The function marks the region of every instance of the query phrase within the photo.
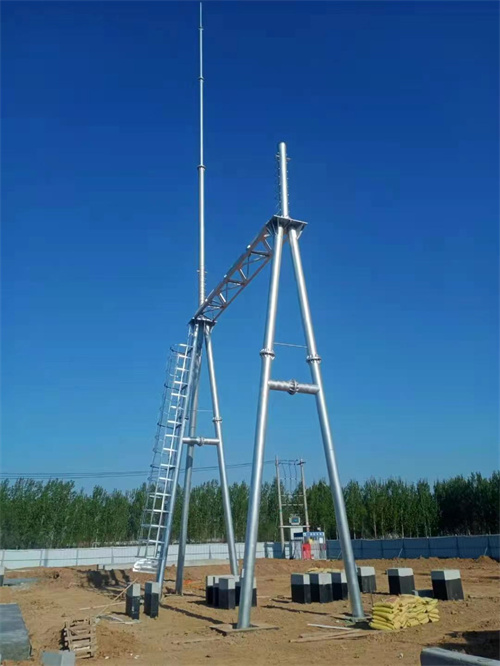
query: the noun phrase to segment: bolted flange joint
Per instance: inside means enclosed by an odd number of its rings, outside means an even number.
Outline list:
[[[272,359],[276,358],[275,357],[275,354],[273,350],[271,349],[263,348],[260,352],[261,357],[268,356]]]
[[[222,422],[222,418],[220,417],[213,417],[212,420],[213,423]]]
[[[299,389],[299,385],[297,381],[293,379],[289,381],[289,387],[287,392],[291,395],[293,395],[297,394]]]
[[[315,362],[320,363],[321,361],[321,357],[318,355],[308,355],[306,358],[307,363]]]

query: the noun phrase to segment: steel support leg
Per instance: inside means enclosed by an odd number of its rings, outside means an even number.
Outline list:
[[[161,548],[160,557],[160,561],[157,573],[157,581],[160,585],[160,595],[162,595],[165,569],[168,555],[168,549],[171,538],[173,517],[177,492],[178,481],[181,464],[180,464],[183,446],[182,441],[184,437],[187,419],[183,418],[180,430],[178,434],[179,438],[176,466],[172,481],[170,510],[166,516],[165,531],[164,540]],[[186,391],[186,411],[188,414],[192,398],[193,377],[196,370],[196,356],[199,346],[198,342],[201,334],[200,324],[196,322],[191,324],[193,331],[193,339],[192,357],[189,370]]]
[[[238,622],[238,628],[248,628],[250,624],[256,549],[258,533],[259,510],[267,419],[268,414],[269,388],[268,384],[271,373],[271,366],[274,355],[274,340],[283,240],[283,228],[280,224],[275,231],[271,278],[269,291],[266,329],[263,348],[260,353],[262,358],[260,388],[255,437],[252,473],[245,543],[244,570],[242,582]]]
[[[285,558],[285,537],[284,532],[283,513],[281,493],[281,484],[279,468],[279,461],[277,456],[275,460],[277,489],[278,497],[278,501],[280,529],[281,555],[282,558]]]
[[[352,612],[353,616],[357,618],[363,618],[364,614],[358,582],[355,562],[352,547],[343,495],[334,451],[332,438],[322,381],[322,375],[320,367],[320,358],[317,351],[308,298],[300,253],[297,233],[295,229],[290,229],[289,238],[295,275],[297,283],[301,311],[308,351],[307,360],[310,366],[312,380],[319,388],[319,392],[315,395],[331,489],[334,504],[339,536],[343,557]]]
[[[178,557],[175,592],[181,596],[183,593],[183,577],[187,537],[192,476],[192,471],[194,460],[194,444],[189,444],[187,448],[182,512],[180,533],[179,538]],[[201,361],[201,346],[194,361],[197,365],[193,379],[193,397],[189,420],[189,437],[195,437],[196,431]]]
[[[225,520],[226,534],[231,571],[232,575],[238,575],[238,566],[230,499],[225,464],[220,411],[219,405],[211,336],[211,324],[205,324],[205,329],[204,334],[212,401],[213,417],[215,436],[219,441],[217,447],[221,489]]]

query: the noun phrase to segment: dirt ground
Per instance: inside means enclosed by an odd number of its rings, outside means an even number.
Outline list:
[[[466,599],[461,602],[439,602],[441,622],[392,632],[367,632],[362,638],[348,640],[300,643],[289,642],[304,633],[325,633],[330,630],[310,627],[308,623],[343,624],[333,616],[349,611],[348,601],[304,606],[290,602],[290,573],[304,571],[311,567],[311,561],[257,560],[258,607],[253,609],[252,620],[279,626],[278,630],[241,633],[225,637],[210,629],[210,625],[237,621],[237,611],[225,611],[206,606],[204,599],[205,575],[229,573],[229,566],[186,567],[185,596],[166,595],[162,603],[159,618],[154,621],[142,614],[139,622],[129,625],[101,617],[97,626],[98,654],[91,660],[78,660],[81,664],[114,666],[141,663],[148,666],[195,666],[200,664],[256,666],[260,664],[286,665],[305,664],[315,661],[338,666],[393,666],[399,664],[418,666],[421,647],[439,646],[491,658],[499,658],[500,600],[500,565],[484,556],[478,560],[441,560],[435,559],[358,561],[362,565],[373,565],[377,572],[378,595],[363,595],[365,611],[369,612],[373,602],[389,592],[385,569],[396,566],[413,567],[417,589],[430,589],[430,570],[438,568],[460,568]],[[60,569],[36,569],[7,572],[7,577],[39,577],[38,581],[29,585],[0,588],[0,603],[19,603],[33,644],[34,660],[24,664],[40,663],[40,651],[60,649],[61,630],[66,620],[102,613],[126,620],[123,600],[107,609],[99,608],[87,609],[108,603],[133,580],[143,583],[152,578],[129,571],[108,572],[75,567]],[[314,566],[341,568],[340,562],[313,562]],[[175,567],[167,569],[167,585],[172,587],[175,577]],[[183,643],[191,638],[210,638],[204,642]]]

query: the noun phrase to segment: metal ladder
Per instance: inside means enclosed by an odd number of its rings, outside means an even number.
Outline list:
[[[165,528],[170,512],[174,510],[172,503],[172,492],[177,467],[181,464],[183,420],[187,417],[186,412],[188,405],[188,377],[193,355],[193,335],[191,327],[187,343],[172,347],[168,362],[162,402],[160,409],[150,472],[147,483],[147,495],[141,522],[139,541],[145,548],[145,557],[136,561],[133,570],[137,572],[157,573],[160,556],[165,539]]]

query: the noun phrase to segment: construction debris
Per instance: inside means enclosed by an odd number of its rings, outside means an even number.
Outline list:
[[[372,611],[373,615],[370,627],[376,629],[389,631],[421,625],[431,622],[439,622],[438,600],[410,595],[400,595],[374,604]]]
[[[299,638],[290,640],[291,643],[295,643],[314,642],[330,640],[340,640],[355,639],[368,636],[372,633],[365,630],[348,629],[347,631],[329,632],[328,633],[318,632],[307,634],[301,634]]]
[[[87,658],[94,657],[97,649],[96,628],[95,621],[90,618],[83,618],[66,622],[63,631],[63,640],[65,648],[72,651],[76,654],[76,658]]]

